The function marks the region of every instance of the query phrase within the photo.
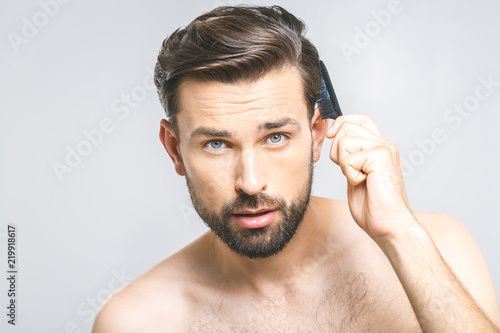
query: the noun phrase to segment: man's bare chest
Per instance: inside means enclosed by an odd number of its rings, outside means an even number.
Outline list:
[[[411,316],[406,316],[402,313],[395,311],[391,313],[377,307],[377,302],[364,306],[354,313],[349,313],[327,306],[310,309],[305,308],[301,311],[270,311],[266,309],[257,309],[245,312],[233,311],[220,311],[199,316],[189,324],[189,332],[399,332],[420,332],[418,325]]]
[[[310,295],[279,294],[271,298],[257,301],[253,300],[244,300],[228,297],[213,297],[211,302],[207,302],[192,312],[192,319],[189,325],[189,331],[194,332],[416,332],[420,331],[411,308],[407,303],[376,286],[368,284],[363,274],[346,274],[341,281],[336,277],[335,281],[324,285],[322,289]]]
[[[251,310],[246,312],[232,311],[228,313],[216,312],[207,314],[198,318],[190,326],[190,332],[332,332],[363,331],[362,326],[368,331],[369,325],[365,319],[358,317],[354,320],[354,317],[339,315],[332,312],[327,308],[319,309],[304,309],[300,312],[287,310],[275,311],[271,311],[268,309],[259,309]]]

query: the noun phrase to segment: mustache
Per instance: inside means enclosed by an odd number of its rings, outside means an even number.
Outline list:
[[[279,197],[274,197],[262,192],[255,195],[249,195],[245,193],[241,193],[240,195],[233,200],[225,204],[222,209],[222,213],[227,216],[231,216],[234,212],[247,209],[256,209],[262,207],[271,208],[279,210],[283,210],[287,207],[286,203],[284,199]]]

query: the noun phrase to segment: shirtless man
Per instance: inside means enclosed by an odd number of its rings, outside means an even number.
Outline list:
[[[363,115],[348,115],[337,118],[329,129],[327,120],[322,120],[315,105],[320,87],[319,59],[315,48],[304,36],[304,25],[281,7],[234,7],[218,9],[199,17],[186,28],[178,30],[165,40],[158,58],[155,80],[169,120],[161,120],[160,139],[180,176],[185,176],[194,207],[211,230],[189,245],[157,265],[111,297],[102,308],[94,324],[93,332],[460,332],[499,332],[500,309],[488,267],[474,240],[459,222],[445,215],[411,211],[406,197],[397,147],[384,139],[371,119]],[[342,171],[348,182],[348,202],[310,196],[313,165],[319,159],[324,137],[333,138],[329,157]]]

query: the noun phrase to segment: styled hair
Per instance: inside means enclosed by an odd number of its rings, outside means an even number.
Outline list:
[[[164,40],[158,56],[154,78],[161,103],[177,136],[176,116],[179,111],[179,98],[178,89],[182,79],[187,77],[202,80],[215,81],[225,83],[254,82],[265,75],[289,67],[295,67],[300,73],[309,119],[311,119],[314,112],[314,107],[319,95],[321,76],[318,52],[312,43],[305,37],[306,29],[305,23],[280,6],[263,7],[259,6],[221,6],[198,17],[184,28],[179,28]]]

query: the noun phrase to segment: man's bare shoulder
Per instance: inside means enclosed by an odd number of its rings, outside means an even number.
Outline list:
[[[193,280],[194,261],[198,260],[196,252],[199,254],[206,235],[205,235],[153,267],[145,273],[132,281],[126,286],[115,293],[107,300],[99,312],[95,320],[92,333],[107,332],[122,332],[163,331],[167,332],[184,330],[183,325],[188,322],[190,290]]]
[[[431,236],[443,256],[447,261],[449,260],[448,264],[452,264],[456,262],[465,263],[479,259],[479,257],[484,261],[480,249],[467,229],[461,222],[454,218],[445,214],[426,212],[413,212],[415,217]]]
[[[472,236],[464,225],[456,219],[450,216],[444,214],[428,212],[413,212],[414,216],[419,222],[428,232],[445,260],[463,284],[496,324],[500,325],[500,308],[493,280],[485,259],[479,247]],[[348,203],[347,201],[322,198],[316,198],[323,213],[334,218],[346,221],[351,220]],[[364,240],[358,235],[355,240]]]
[[[431,236],[443,257],[447,263],[471,294],[497,325],[500,324],[500,309],[493,280],[489,269],[485,259],[479,247],[467,229],[461,222],[454,218],[444,214],[425,212],[413,212],[414,216],[425,228]]]

